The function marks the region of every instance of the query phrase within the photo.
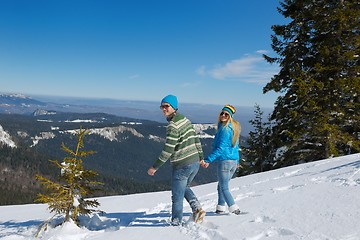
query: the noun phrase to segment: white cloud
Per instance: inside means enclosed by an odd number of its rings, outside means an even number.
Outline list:
[[[257,51],[255,52],[257,53],[262,54],[266,54],[269,52],[266,50],[259,50]]]
[[[207,75],[206,74],[206,67],[205,66],[201,66],[196,70],[198,71],[196,71],[198,75],[203,76]]]
[[[262,58],[253,56],[246,56],[246,57],[230,61],[230,62],[226,63],[223,65],[219,65],[217,66],[213,69],[209,71],[210,76],[216,79],[220,79],[221,80],[228,78],[235,78],[240,77],[253,69],[254,65],[262,60]]]
[[[254,54],[248,54],[238,59],[235,59],[223,64],[219,64],[211,69],[207,70],[205,66],[201,66],[197,71],[197,74],[201,76],[209,76],[215,79],[220,80],[236,80],[244,82],[256,83],[261,84],[269,82],[272,76],[277,73],[279,67],[268,64],[265,60],[260,54],[264,54],[268,51],[264,50],[259,50]]]
[[[127,78],[131,79],[136,79],[140,77],[140,75],[136,74],[134,75],[132,75]]]
[[[190,88],[194,87],[199,86],[199,82],[186,82],[182,83],[180,87],[185,88]]]

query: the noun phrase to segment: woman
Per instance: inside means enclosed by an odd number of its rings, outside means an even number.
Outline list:
[[[158,159],[154,162],[153,166],[148,169],[148,174],[153,177],[157,170],[158,170],[169,158],[172,166],[172,211],[171,224],[174,226],[183,225],[183,200],[186,199],[193,211],[193,220],[197,223],[202,222],[206,213],[202,208],[200,203],[193,192],[190,188],[191,183],[198,172],[200,166],[199,162],[203,160],[203,153],[200,141],[195,131],[191,122],[184,116],[177,112],[178,108],[178,102],[176,96],[172,95],[168,95],[162,99],[160,108],[169,123],[167,127],[165,146]]]
[[[214,139],[213,147],[212,151],[206,159],[200,163],[203,167],[207,168],[211,162],[218,161],[218,204],[216,208],[216,213],[223,214],[226,212],[226,203],[229,209],[229,212],[239,215],[240,211],[238,205],[237,206],[229,190],[229,182],[235,172],[239,162],[239,139],[241,127],[239,123],[233,119],[233,115],[236,111],[235,107],[229,105],[225,105],[220,113],[218,117],[218,129]]]

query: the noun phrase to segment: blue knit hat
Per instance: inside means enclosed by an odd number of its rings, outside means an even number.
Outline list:
[[[162,99],[161,104],[163,103],[167,103],[171,105],[174,110],[177,110],[178,108],[178,104],[177,97],[173,95],[168,95]]]

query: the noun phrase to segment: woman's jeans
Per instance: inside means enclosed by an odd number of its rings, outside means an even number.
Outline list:
[[[229,207],[235,204],[235,202],[229,190],[229,182],[233,176],[236,170],[237,166],[237,161],[235,160],[224,160],[222,161],[218,161],[218,188],[217,186],[218,194],[218,205],[225,206],[225,202]]]
[[[201,206],[198,200],[193,192],[190,188],[190,185],[199,170],[199,161],[197,161],[194,163],[177,168],[173,168],[172,173],[172,217],[171,219],[173,224],[181,224],[183,216],[183,203],[184,197],[190,205],[193,212],[202,207]]]

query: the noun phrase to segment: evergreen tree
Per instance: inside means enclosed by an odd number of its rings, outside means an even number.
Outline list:
[[[243,147],[246,161],[247,165],[243,171],[247,173],[263,172],[272,168],[272,161],[273,157],[271,151],[271,143],[269,138],[271,133],[270,122],[264,122],[263,112],[258,104],[256,104],[254,112],[255,114],[255,119],[249,121],[254,128],[254,131],[250,131],[247,140],[247,147]]]
[[[70,219],[77,224],[79,215],[88,215],[99,210],[93,209],[100,205],[96,199],[92,200],[88,200],[84,199],[85,196],[94,193],[95,187],[102,183],[94,180],[97,174],[93,171],[84,169],[83,164],[83,158],[94,153],[93,151],[88,151],[82,150],[84,146],[83,140],[87,131],[81,128],[76,134],[77,140],[75,150],[72,150],[62,143],[62,150],[66,152],[68,156],[64,158],[62,163],[60,163],[56,160],[51,160],[60,171],[59,182],[55,182],[42,176],[38,175],[36,177],[47,191],[46,193],[38,195],[37,202],[47,203],[50,211],[55,213],[55,215],[64,215],[64,219],[62,223],[69,221]],[[44,223],[45,227],[48,223]]]
[[[360,95],[360,67],[359,63],[360,43],[359,29],[360,9],[360,2],[352,0],[284,0],[278,10],[284,17],[290,19],[288,25],[273,25],[272,47],[279,57],[264,56],[269,63],[276,63],[280,64],[280,70],[264,88],[264,93],[272,90],[283,94],[276,101],[274,111],[271,118],[274,122],[272,132],[272,140],[278,148],[286,149],[278,159],[280,165],[288,165],[331,157],[360,151],[360,142],[358,137],[360,130]]]

